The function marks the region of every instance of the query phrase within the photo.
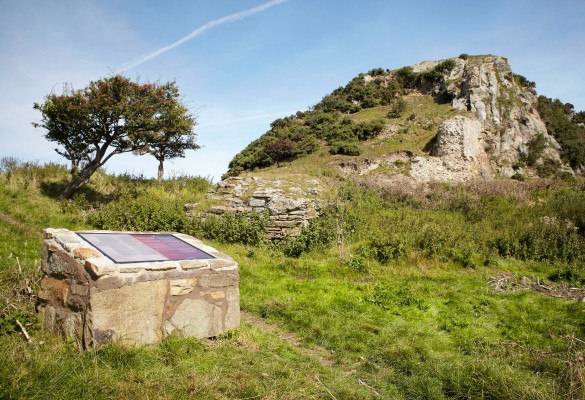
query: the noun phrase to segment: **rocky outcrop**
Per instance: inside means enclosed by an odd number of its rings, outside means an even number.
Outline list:
[[[248,178],[232,177],[218,183],[214,189],[206,197],[215,204],[203,212],[203,216],[211,214],[221,215],[227,212],[256,212],[267,215],[269,219],[266,230],[267,239],[279,239],[297,236],[303,227],[308,226],[310,220],[318,216],[321,206],[321,199],[319,195],[323,193],[323,185],[318,179],[309,179],[303,182],[295,182],[283,179],[271,180],[253,177]],[[192,216],[198,207],[187,206]]]
[[[465,59],[452,59],[455,65],[448,75],[432,89],[432,94],[438,98],[452,98],[451,104],[454,109],[471,112],[470,118],[476,118],[480,125],[467,122],[465,128],[459,120],[450,122],[445,120],[438,133],[438,139],[430,158],[419,157],[413,158],[413,178],[424,180],[460,181],[481,177],[487,178],[500,176],[509,177],[516,173],[523,158],[528,154],[530,142],[542,134],[547,144],[540,161],[549,160],[561,166],[560,146],[548,133],[536,109],[537,96],[533,89],[518,84],[506,59],[498,56],[478,56]],[[475,149],[477,156],[468,157],[461,153],[458,161],[452,146],[445,141],[448,137],[468,143],[460,148]],[[436,66],[440,61],[418,63],[412,69],[416,72],[423,72]],[[447,150],[442,154],[444,145]]]
[[[489,159],[484,149],[483,142],[484,131],[481,123],[476,119],[461,116],[457,116],[443,122],[439,127],[437,137],[431,153],[431,157],[416,156],[412,160],[410,176],[422,182],[437,181],[447,181],[462,182],[478,177],[490,178]]]

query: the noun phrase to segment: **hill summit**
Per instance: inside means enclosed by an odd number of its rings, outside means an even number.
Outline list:
[[[310,109],[274,121],[269,131],[251,143],[233,158],[224,179],[208,197],[213,205],[210,210],[218,215],[230,210],[266,212],[271,216],[269,230],[274,237],[284,237],[308,224],[308,220],[319,214],[320,206],[346,177],[365,186],[412,188],[435,181],[456,183],[503,178],[525,179],[536,176],[567,176],[583,173],[585,162],[585,113],[574,113],[572,105],[537,95],[534,82],[513,72],[506,58],[493,55],[471,56],[463,54],[456,58],[425,62],[394,70],[378,68],[357,76],[344,87],[339,87]]]
[[[535,168],[540,166],[541,173],[572,172],[567,157],[562,157],[564,151],[539,115],[535,84],[522,76],[514,73],[505,57],[489,55],[483,56],[462,55],[457,58],[424,62],[392,71],[379,68],[357,76],[344,87],[337,88],[309,110],[272,122],[270,130],[248,146],[231,160],[226,177],[291,162],[310,155],[319,154],[332,162],[341,161],[340,168],[347,170],[344,166],[356,164],[356,170],[363,172],[363,164],[374,165],[394,163],[399,157],[405,167],[402,172],[418,181],[438,180],[459,182],[477,178],[509,177],[523,175],[534,175]]]

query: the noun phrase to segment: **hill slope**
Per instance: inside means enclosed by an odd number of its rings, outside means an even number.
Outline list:
[[[391,170],[383,173],[402,173],[418,181],[437,180],[459,182],[477,178],[545,176],[562,172],[572,174],[571,166],[579,172],[585,162],[585,129],[577,124],[584,113],[565,112],[563,126],[543,121],[538,111],[546,98],[539,100],[534,89],[534,83],[519,75],[513,73],[506,59],[498,56],[462,56],[458,58],[426,62],[392,71],[377,69],[359,75],[346,85],[333,91],[311,109],[273,122],[270,130],[245,148],[230,163],[226,177],[292,163],[291,170],[302,171],[309,167],[323,171],[355,170],[360,173],[369,173],[381,166]],[[562,136],[571,130],[570,139]],[[548,118],[555,112],[546,112]]]

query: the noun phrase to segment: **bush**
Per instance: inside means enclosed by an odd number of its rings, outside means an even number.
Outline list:
[[[182,201],[176,200],[172,200],[157,196],[151,192],[143,194],[134,199],[134,194],[126,193],[115,202],[109,203],[97,211],[88,215],[88,222],[98,229],[113,230],[146,231],[180,231],[183,227],[184,214]]]
[[[388,118],[399,118],[403,112],[407,110],[407,105],[406,101],[402,98],[397,98],[391,102],[391,108],[387,115]]]
[[[403,88],[414,88],[417,83],[418,74],[414,73],[412,67],[403,67],[394,73],[395,80],[396,78]]]
[[[507,257],[512,257],[523,260],[544,261],[549,261],[553,262],[557,261],[571,263],[576,262],[581,263],[585,262],[585,243],[575,230],[554,221],[550,221],[544,220],[537,224],[533,224],[508,231],[505,235],[497,239],[495,245],[500,255]]]
[[[254,212],[228,212],[219,216],[211,215],[199,220],[191,220],[185,228],[186,233],[196,236],[201,236],[206,239],[219,241],[225,243],[237,243],[247,245],[260,245],[264,240],[265,231],[267,220],[265,215]]]
[[[330,148],[329,153],[333,155],[338,154],[352,156],[357,156],[361,155],[363,150],[355,143],[341,142],[337,142],[332,144]]]
[[[547,142],[543,134],[539,133],[536,137],[529,141],[528,146],[528,153],[526,157],[526,161],[527,165],[531,166],[535,165],[537,161],[542,155],[547,145]]]
[[[290,140],[286,138],[277,138],[267,143],[264,147],[264,151],[269,158],[274,162],[279,162],[289,160],[294,158],[299,152],[295,143]]]
[[[553,100],[544,96],[538,96],[537,109],[547,128],[548,133],[555,138],[562,148],[561,154],[564,160],[568,161],[572,168],[575,169],[585,165],[585,127],[578,125],[579,118],[582,113],[575,113],[573,104],[567,103],[563,103],[557,99]]]
[[[367,252],[380,263],[384,264],[391,260],[396,260],[403,256],[406,252],[407,242],[404,237],[395,234],[391,236],[383,238],[375,238],[368,243]]]
[[[282,251],[286,256],[295,258],[299,257],[304,253],[317,249],[323,249],[332,244],[336,236],[336,224],[335,209],[329,208],[319,217],[314,219],[310,222],[308,227],[302,229],[298,237],[285,240],[275,243],[276,248]]]
[[[528,89],[534,91],[534,90],[536,86],[535,82],[529,80],[525,77],[521,75],[512,73],[515,82],[520,86],[526,89]]]

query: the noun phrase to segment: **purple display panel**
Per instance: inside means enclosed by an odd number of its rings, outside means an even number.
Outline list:
[[[118,233],[76,233],[86,241],[95,247],[106,256],[116,263],[152,262],[157,261],[188,260],[191,259],[213,259],[215,257],[171,234],[140,234]]]

